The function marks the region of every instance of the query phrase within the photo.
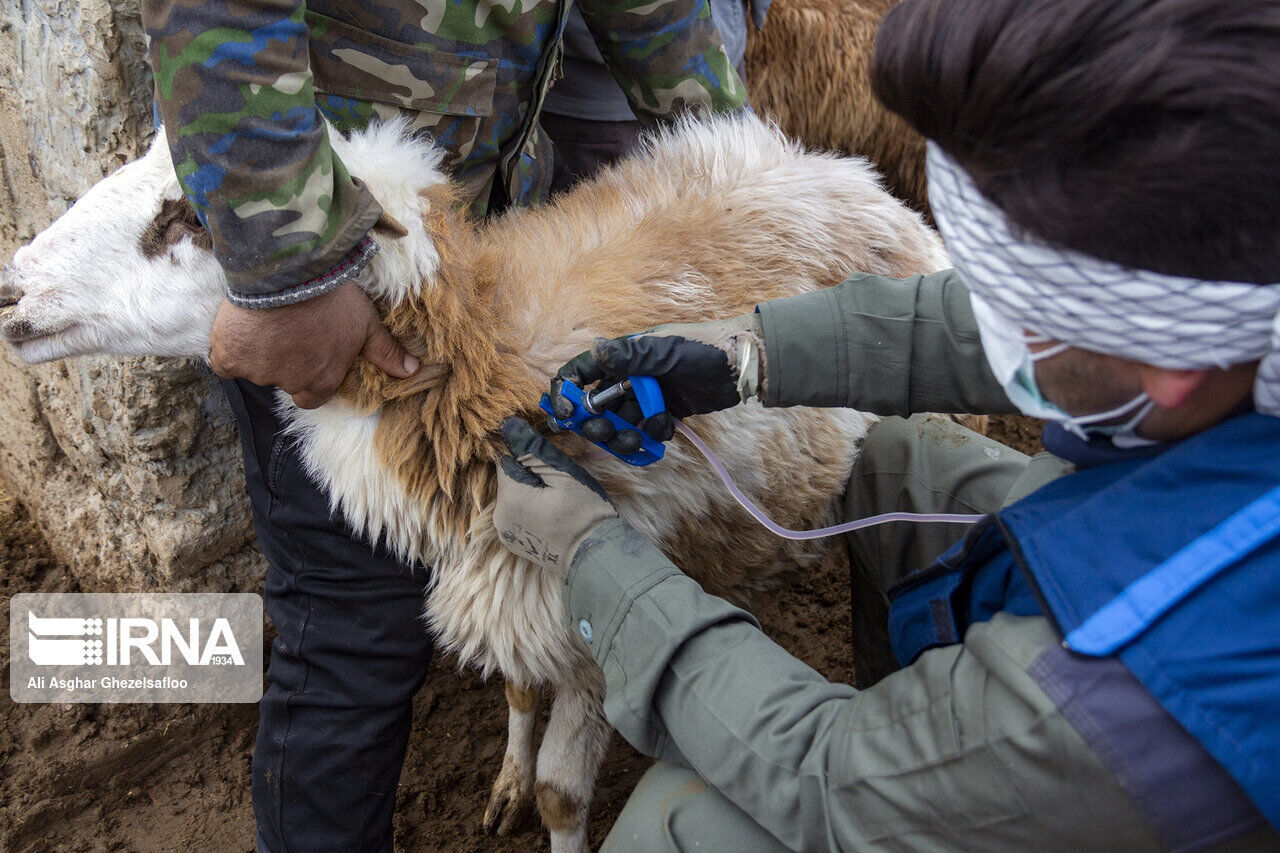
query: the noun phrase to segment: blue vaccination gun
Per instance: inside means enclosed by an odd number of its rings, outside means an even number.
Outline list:
[[[664,411],[665,405],[657,380],[650,376],[634,376],[617,384],[594,391],[585,391],[566,379],[560,390],[562,396],[573,404],[573,414],[566,418],[557,418],[548,395],[542,394],[540,406],[547,414],[549,427],[558,432],[569,431],[582,435],[581,427],[588,420],[599,417],[606,417],[617,431],[633,430],[641,436],[641,448],[630,454],[619,454],[602,441],[592,443],[632,466],[645,466],[662,459],[665,453],[665,445],[655,440],[607,408],[609,404],[622,397],[629,391],[634,392],[644,418]]]
[[[634,376],[622,382],[598,390],[586,392],[566,379],[560,389],[562,397],[573,404],[572,416],[557,419],[548,394],[542,394],[540,406],[547,414],[549,427],[556,432],[572,431],[580,435],[583,424],[592,418],[606,417],[617,431],[635,430],[641,437],[641,449],[629,454],[620,454],[601,442],[591,442],[632,466],[646,466],[664,457],[665,446],[606,408],[632,390],[639,403],[642,414],[647,418],[664,411],[665,403],[656,379],[650,376]],[[754,519],[776,535],[791,540],[807,540],[827,537],[892,521],[959,523],[972,524],[985,516],[964,514],[923,514],[907,512],[890,512],[815,530],[793,530],[782,527],[768,517],[733,481],[728,471],[697,434],[677,420],[675,429],[707,458],[729,491]]]

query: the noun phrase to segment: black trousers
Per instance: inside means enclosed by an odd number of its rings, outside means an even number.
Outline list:
[[[558,193],[623,156],[634,146],[643,129],[639,121],[593,121],[545,112],[539,118],[541,126],[555,145],[555,166],[551,189],[552,193]]]
[[[277,633],[272,648],[252,765],[252,796],[260,851],[391,851],[395,794],[410,730],[412,699],[424,680],[432,649],[421,619],[426,568],[406,564],[351,533],[342,516],[330,513],[327,495],[305,474],[295,448],[273,413],[275,391],[239,381],[223,383],[239,423],[247,482],[259,544],[268,560],[264,605]]]
[[[422,684],[433,649],[420,619],[428,569],[402,563],[384,549],[353,535],[342,516],[330,512],[328,497],[307,475],[275,412],[275,391],[238,380],[223,383],[240,428],[246,478],[259,544],[268,560],[264,605],[275,629],[252,766],[252,796],[260,851],[390,851],[396,790],[408,739],[413,697]],[[556,183],[563,188],[628,151],[639,133],[639,123],[581,122],[569,119],[553,128],[558,148]]]

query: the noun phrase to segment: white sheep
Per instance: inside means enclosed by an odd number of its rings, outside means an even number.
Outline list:
[[[759,301],[835,285],[854,269],[901,276],[940,269],[949,263],[937,236],[912,212],[886,194],[864,161],[806,152],[751,116],[681,124],[650,139],[642,151],[541,209],[516,210],[483,225],[466,219],[440,166],[441,153],[393,123],[332,141],[339,156],[366,182],[389,216],[374,235],[381,248],[364,282],[391,329],[423,362],[416,376],[399,382],[359,362],[336,399],[317,410],[301,411],[279,396],[307,468],[355,529],[433,567],[426,598],[426,619],[441,645],[484,672],[506,677],[511,726],[505,756],[485,818],[486,827],[506,829],[535,797],[555,851],[585,849],[587,811],[610,731],[601,714],[603,681],[579,637],[561,626],[560,584],[500,545],[491,522],[498,423],[512,413],[538,419],[538,396],[556,368],[599,336],[613,336],[664,321],[689,321],[743,313]],[[6,307],[0,333],[30,362],[94,353],[204,357],[225,280],[189,207],[183,202],[162,134],[147,155],[107,177],[15,256],[4,285]],[[562,442],[614,495],[622,514],[712,592],[743,600],[789,571],[817,566],[825,545],[782,541],[747,519],[692,448],[677,437],[663,462],[640,470],[590,452],[587,442],[569,436]],[[723,459],[740,485],[778,521],[794,528],[831,521],[859,440],[874,418],[850,410],[771,409],[752,404],[689,423]],[[533,731],[539,693],[554,691],[550,720],[534,764]]]

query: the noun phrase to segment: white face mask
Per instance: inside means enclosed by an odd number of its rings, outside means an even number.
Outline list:
[[[970,293],[970,299],[986,356],[994,375],[1013,404],[1025,415],[1055,422],[1085,441],[1092,435],[1108,435],[1115,446],[1123,448],[1149,445],[1156,443],[1136,435],[1137,427],[1156,405],[1144,391],[1123,405],[1107,411],[1086,415],[1072,416],[1047,399],[1039,388],[1035,376],[1035,363],[1060,354],[1072,346],[1060,343],[1033,354],[1028,344],[1037,340],[1000,315],[976,293]],[[1120,424],[1098,425],[1130,413],[1134,413],[1130,419]]]

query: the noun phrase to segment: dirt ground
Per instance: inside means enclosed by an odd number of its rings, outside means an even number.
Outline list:
[[[1038,420],[1017,415],[990,416],[986,435],[1024,453],[1031,455],[1044,450],[1040,438],[1044,423]]]
[[[8,696],[8,641],[3,650],[4,699],[0,700],[0,851],[33,851],[252,851],[253,825],[249,793],[249,766],[257,720],[253,705],[16,705]],[[483,834],[479,824],[504,748],[506,705],[500,683],[486,684],[440,659],[416,699],[414,729],[397,798],[396,833],[398,850],[513,851],[545,849],[547,844],[534,816],[517,836],[499,841]],[[831,678],[851,679],[847,576],[806,578],[772,599],[760,615],[775,639]],[[9,637],[9,598],[17,592],[86,591],[51,556],[34,525],[14,498],[0,491],[0,636]],[[648,761],[615,737],[598,786],[591,827],[593,846],[600,843]]]
[[[232,853],[253,850],[253,824],[249,793],[249,766],[257,720],[255,705],[16,705],[5,690],[0,705],[0,851],[136,851],[140,853],[198,849]],[[397,798],[396,829],[398,850],[515,851],[544,849],[547,845],[535,817],[513,838],[498,840],[482,834],[480,823],[492,779],[501,764],[507,710],[500,683],[486,683],[438,659],[415,703],[414,729]],[[800,579],[759,607],[758,615],[771,637],[831,679],[852,680],[847,572],[834,572]],[[23,508],[0,485],[0,636],[9,636],[9,598],[17,592],[82,591],[76,579],[54,560]],[[592,812],[591,843],[599,845],[648,761],[616,737],[605,763]],[[1039,426],[1025,418],[994,418],[988,433],[1025,452],[1037,451]],[[8,642],[3,649],[3,681],[8,685]]]

